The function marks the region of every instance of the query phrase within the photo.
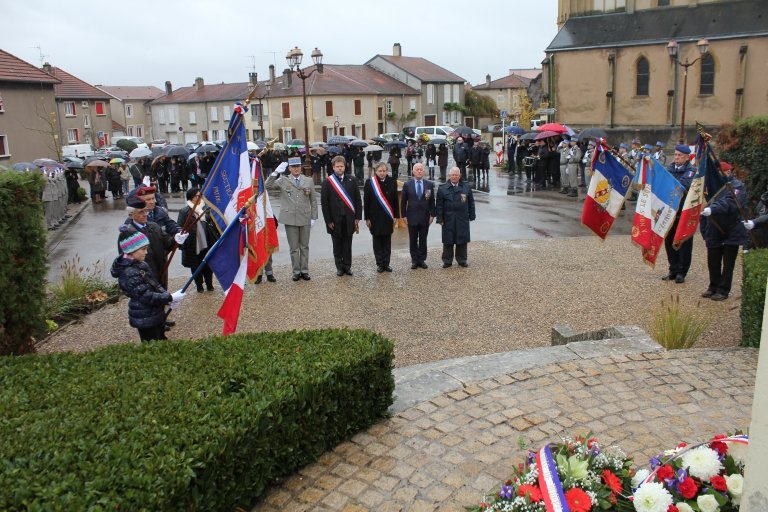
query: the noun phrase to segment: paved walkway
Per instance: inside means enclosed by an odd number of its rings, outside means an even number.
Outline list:
[[[522,438],[532,450],[561,435],[592,432],[604,446],[615,442],[641,465],[660,451],[683,441],[701,441],[716,433],[749,429],[757,352],[753,349],[659,351],[642,340],[608,347],[597,342],[583,342],[575,345],[433,363],[395,371],[399,395],[421,379],[421,385],[411,387],[432,396],[412,405],[417,396],[398,397],[395,414],[321,456],[317,462],[303,468],[267,493],[253,511],[463,511],[465,506],[478,503],[483,495],[512,473],[512,467],[525,459],[517,441]],[[436,393],[453,378],[457,388]],[[472,379],[475,370],[481,380]]]

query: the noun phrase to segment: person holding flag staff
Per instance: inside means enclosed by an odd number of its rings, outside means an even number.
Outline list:
[[[353,176],[345,174],[346,160],[343,156],[337,156],[332,159],[333,173],[328,176],[321,186],[321,201],[323,216],[327,231],[331,235],[333,246],[333,252],[337,270],[336,276],[353,275],[351,268],[352,258],[352,236],[359,231],[359,222],[362,218],[361,198],[357,181]]]
[[[381,161],[375,168],[374,175],[365,182],[363,200],[365,222],[371,233],[374,253],[378,272],[393,272],[390,265],[391,247],[391,239],[394,229],[395,220],[399,215],[397,196],[397,180],[388,176],[387,165]]]
[[[664,242],[669,266],[668,273],[661,278],[666,281],[673,280],[679,284],[684,283],[691,264],[693,244],[692,237],[680,243],[678,247],[674,247],[674,238],[680,219],[682,203],[680,204],[674,223],[668,232]],[[674,160],[668,167],[668,171],[683,187],[687,192],[696,173],[696,169],[690,164],[690,149],[688,145],[680,144],[675,147]]]
[[[292,157],[286,162],[281,163],[265,182],[265,187],[271,190],[281,190],[281,205],[277,220],[284,226],[289,246],[292,265],[292,281],[307,280],[311,279],[308,271],[310,230],[313,226],[318,216],[317,200],[312,178],[301,174],[301,157]],[[281,175],[287,167],[290,175]]]
[[[744,223],[740,212],[744,211],[746,200],[746,189],[744,184],[739,180],[733,177],[731,164],[720,161],[720,170],[729,184],[728,189],[717,195],[709,205],[702,210],[700,224],[700,230],[707,248],[707,262],[709,274],[709,288],[700,296],[716,301],[721,301],[726,299],[730,293],[734,269],[739,247],[747,244],[747,222]]]

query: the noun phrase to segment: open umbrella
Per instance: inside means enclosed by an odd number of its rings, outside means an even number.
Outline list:
[[[286,145],[278,142],[279,143],[274,143],[273,148],[274,151],[286,151]]]
[[[562,134],[554,131],[541,131],[535,136],[534,140],[539,140],[557,136],[559,136]]]
[[[454,129],[452,135],[454,139],[460,136],[463,137],[471,137],[474,135],[474,131],[470,127],[462,125]]]
[[[114,158],[109,161],[110,164],[120,164],[125,162],[125,160],[121,158]]]
[[[82,169],[84,168],[84,164],[82,160],[78,161],[74,161],[66,162],[65,164],[65,168],[74,169]]]
[[[394,147],[396,147],[403,148],[407,146],[407,143],[403,141],[398,140],[394,140],[385,144],[385,147],[388,149]]]
[[[329,145],[348,144],[350,141],[350,139],[344,136],[340,136],[337,135],[329,137],[327,144]]]
[[[195,149],[195,153],[201,154],[206,153],[214,153],[220,151],[220,149],[218,145],[207,143],[209,144],[202,144]]]
[[[377,137],[372,137],[370,140],[374,142],[382,144],[386,144],[388,141],[384,137],[376,136]]]
[[[582,141],[586,139],[592,138],[596,139],[601,138],[607,138],[608,136],[606,132],[603,128],[595,127],[592,127],[583,129],[579,132],[577,141]]]
[[[310,149],[311,148],[318,147],[325,147],[326,145],[326,143],[321,141],[316,141],[318,142],[313,142],[309,144]]]
[[[525,131],[522,127],[518,126],[510,126],[506,128],[505,127],[505,131],[509,134],[516,135],[521,135],[525,133]]]
[[[341,149],[337,146],[330,146],[332,147],[328,148],[328,152],[331,154],[337,154],[341,153]]]
[[[163,152],[166,156],[173,157],[180,156],[187,157],[189,154],[189,150],[182,146],[178,145],[169,145],[163,148]]]
[[[129,154],[130,157],[134,159],[152,155],[152,151],[148,148],[137,147],[136,149],[132,150]]]
[[[31,162],[18,162],[20,163],[12,164],[11,168],[18,171],[31,171],[40,170],[40,167]]]
[[[442,144],[447,144],[447,140],[445,138],[439,137],[434,137],[429,140],[429,144],[439,145]]]
[[[368,144],[368,143],[362,140],[356,139],[358,140],[353,140],[350,144],[351,146],[356,147],[360,147],[364,148],[369,145]]]
[[[568,133],[569,128],[562,124],[558,123],[547,123],[537,127],[537,131],[541,132],[550,131],[558,133]]]
[[[518,139],[521,140],[534,140],[537,136],[538,134],[535,132],[529,132],[524,134]]]
[[[105,157],[97,157],[93,156],[95,157],[90,157],[84,161],[84,167],[108,167],[108,163],[106,162]]]
[[[310,147],[310,154],[314,154],[318,156],[321,156],[326,154],[329,152],[323,147]]]
[[[378,145],[373,144],[375,145],[370,145],[366,146],[363,150],[363,152],[366,152],[383,151],[384,148]]]

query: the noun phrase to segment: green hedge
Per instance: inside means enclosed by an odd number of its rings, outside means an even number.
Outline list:
[[[196,342],[174,341],[108,347],[91,353],[0,358],[0,510],[61,511],[111,510],[152,511],[205,510],[220,511],[249,506],[270,484],[316,459],[319,455],[385,416],[393,398],[393,342],[371,332],[360,330],[325,330],[239,335]]]
[[[45,281],[47,272],[47,231],[44,223],[43,208],[41,200],[45,179],[40,173],[9,171],[0,172],[0,209],[3,213],[0,217],[0,290],[0,355],[19,354],[34,352],[32,336],[44,326]]]
[[[743,255],[743,276],[741,310],[742,340],[742,346],[759,347],[762,327],[766,288],[766,283],[768,279],[768,249],[754,249]]]

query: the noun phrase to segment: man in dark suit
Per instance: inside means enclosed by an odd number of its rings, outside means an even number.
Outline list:
[[[409,231],[410,251],[412,262],[411,269],[428,268],[425,261],[427,257],[427,238],[429,227],[435,218],[435,198],[433,182],[423,179],[424,173],[424,165],[419,163],[413,166],[413,179],[409,181],[403,186],[400,210],[403,214]]]
[[[359,232],[359,222],[362,218],[362,203],[357,181],[352,175],[345,174],[346,166],[346,159],[342,156],[337,156],[332,159],[333,174],[329,175],[323,183],[321,191],[321,203],[324,220],[328,232],[331,236],[333,245],[333,252],[337,270],[337,276],[351,275],[352,239],[354,233]]]
[[[451,266],[455,255],[456,260],[461,267],[467,267],[467,247],[470,240],[470,221],[475,221],[475,205],[472,190],[466,182],[460,181],[460,171],[459,167],[453,167],[448,174],[449,182],[441,185],[436,193],[436,213],[437,223],[442,226],[443,254],[442,252],[443,268],[447,268]]]

